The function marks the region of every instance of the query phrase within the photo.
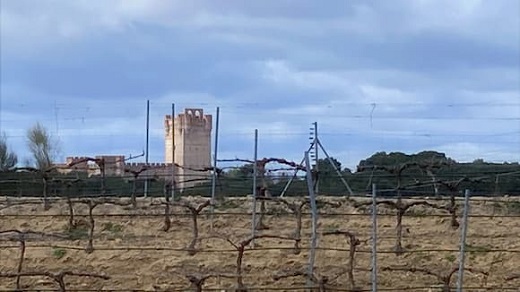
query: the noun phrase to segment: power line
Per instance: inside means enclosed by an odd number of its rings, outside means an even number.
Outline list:
[[[509,107],[520,106],[520,103],[516,102],[469,102],[451,103],[447,102],[443,103],[435,102],[377,102],[377,105],[407,107],[432,107],[488,107],[492,106],[497,107]],[[124,108],[138,108],[142,101],[136,98],[135,100],[125,100],[125,102],[117,101],[111,101],[106,99],[102,100],[97,100],[93,103],[86,106],[79,106],[79,108],[77,103],[71,103],[63,100],[55,102],[59,108],[84,109],[91,110],[93,106],[108,104]],[[223,100],[219,100],[218,102],[184,102],[178,104],[188,104],[196,106],[207,106],[214,107],[218,105],[224,108],[247,108],[253,106],[259,106],[266,105],[266,103],[258,102],[241,102],[231,101],[227,102]],[[365,106],[370,107],[374,102],[365,102],[351,101],[349,102],[339,102],[324,106],[321,104],[310,104],[313,106],[320,106],[324,108],[329,108],[333,106]],[[166,101],[159,101],[152,98],[150,102],[151,105],[167,107],[172,102]],[[28,107],[34,105],[27,103],[16,103],[10,102],[8,107]]]
[[[354,120],[358,119],[367,120],[399,120],[403,121],[414,120],[429,120],[438,121],[442,120],[447,121],[520,121],[520,117],[516,116],[507,117],[499,116],[464,116],[460,115],[456,116],[401,116],[403,115],[395,116],[379,116],[375,115],[371,116],[369,114],[365,115],[339,114],[316,113],[311,115],[316,118],[332,118],[346,120]],[[62,120],[71,121],[84,121],[89,122],[99,120],[112,120],[115,118],[97,117],[87,117],[81,116],[79,117],[63,117]],[[266,116],[264,111],[259,112],[255,111],[246,112],[242,111],[231,112],[233,111],[228,111],[224,114],[237,114],[240,116]],[[306,117],[310,114],[296,112],[279,113],[285,117],[291,116],[292,117]],[[3,119],[3,122],[19,122],[19,120],[11,119]],[[39,121],[55,121],[57,119],[43,118]],[[127,118],[127,116],[120,116],[120,118]],[[277,114],[271,114],[274,116],[280,116]]]
[[[320,133],[320,135],[331,136],[383,136],[406,137],[487,137],[505,137],[520,134],[520,130],[516,131],[497,133],[452,133],[448,134],[419,132],[413,133],[405,133],[388,131],[370,132],[351,131],[347,132],[326,132]],[[74,137],[79,136],[86,137],[84,136],[101,138],[108,137],[142,137],[142,135],[134,132],[124,133],[117,132],[104,134],[94,133],[90,134],[80,133],[75,133],[71,131],[67,133],[61,133],[59,137]],[[267,131],[265,132],[261,132],[260,136],[275,136],[280,135],[303,136],[308,136],[308,132],[290,131],[281,131],[279,132]],[[222,132],[221,135],[225,135],[238,136],[242,135],[247,136],[252,136],[251,132],[245,131],[231,131],[227,130]],[[7,135],[6,133],[7,138],[25,138],[25,135]],[[73,128],[62,128],[62,132],[68,130],[73,130]],[[156,127],[152,128],[150,129],[156,131],[160,129]]]

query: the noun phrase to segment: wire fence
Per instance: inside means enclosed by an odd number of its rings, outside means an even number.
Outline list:
[[[49,197],[45,208],[41,198],[3,198],[0,202],[0,262],[1,291],[200,291],[453,291],[519,291],[520,283],[517,267],[520,257],[517,224],[520,213],[520,201],[516,198],[462,198],[438,197],[396,198],[380,197],[374,187],[373,198],[365,196],[319,197],[315,199],[315,213],[311,207],[312,196],[291,198],[267,197],[228,198],[215,201],[201,197],[185,197],[172,201],[166,192],[164,198],[140,198],[135,202],[129,198],[98,197],[94,198]],[[313,252],[315,260],[310,270],[309,261]],[[313,232],[313,217],[317,223]],[[259,210],[253,211],[254,201]],[[316,247],[311,244],[315,237]]]
[[[392,165],[361,165],[356,173],[341,172],[316,136],[300,164],[280,158],[258,158],[256,132],[254,159],[215,159],[212,167],[196,169],[176,164],[120,164],[125,161],[106,161],[103,157],[75,159],[66,164],[46,169],[21,168],[3,175],[0,184],[3,198],[0,202],[0,274],[2,291],[43,291],[48,288],[63,291],[302,291],[501,291],[520,289],[520,277],[516,271],[520,256],[517,221],[520,216],[520,198],[515,196],[520,177],[517,164],[501,166],[501,170],[484,165],[474,171],[462,170],[445,161],[408,162]],[[311,165],[310,153],[322,149],[330,165],[328,170]],[[94,162],[96,174],[91,177],[84,172],[70,172],[75,165],[88,166],[85,162]],[[236,170],[234,176],[224,172],[223,163],[243,163],[228,169]],[[178,191],[177,184],[191,182],[191,186]],[[175,173],[175,168],[189,171],[188,175]],[[448,171],[437,171],[446,166]]]
[[[362,194],[370,191],[371,183],[377,183],[380,187],[379,193],[383,196],[394,196],[398,190],[401,196],[415,196],[419,195],[432,196],[450,195],[453,190],[457,192],[456,196],[461,197],[463,188],[472,189],[474,194],[486,196],[520,196],[520,165],[506,165],[502,171],[490,170],[477,170],[470,172],[466,169],[462,172],[455,170],[436,173],[433,179],[423,173],[420,168],[399,173],[399,177],[389,169],[385,170],[369,169],[353,173],[334,173],[334,169],[319,172],[320,195],[343,195],[346,189],[340,178],[347,182],[351,193]],[[144,163],[138,166],[130,165],[116,168],[122,173],[115,175],[104,175],[100,174],[88,175],[86,171],[76,171],[68,167],[63,167],[61,172],[57,172],[55,167],[49,170],[23,168],[10,172],[0,172],[0,187],[3,195],[21,197],[38,195],[95,197],[108,195],[115,196],[127,196],[131,194],[138,196],[150,196],[161,197],[167,184],[172,180],[170,165],[148,166]],[[254,181],[253,168],[254,160],[250,160],[249,165],[217,167],[195,170],[190,174],[175,174],[173,178],[176,184],[187,184],[179,194],[207,196],[213,194],[227,196],[241,196],[252,193]],[[256,179],[269,183],[269,191],[274,195],[299,196],[307,194],[305,171],[299,163],[273,158],[269,158],[274,166],[268,169],[267,165],[262,165],[261,174]],[[399,190],[396,189],[395,180],[401,180]],[[286,162],[296,166],[281,168]],[[111,167],[107,166],[102,169],[108,172]],[[215,185],[211,182],[215,171]],[[242,159],[230,159],[237,161],[247,161]],[[236,171],[231,174],[229,170]],[[177,164],[177,168],[183,167]]]

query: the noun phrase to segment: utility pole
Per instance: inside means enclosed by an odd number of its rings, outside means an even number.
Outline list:
[[[317,174],[319,170],[318,163],[318,159],[319,161],[318,154],[319,150],[318,143],[318,124],[319,123],[316,122],[312,123],[312,127],[310,129],[311,132],[308,134],[312,135],[308,139],[312,141],[310,147],[313,151],[311,152],[310,157],[314,160],[314,164],[313,169]],[[315,183],[314,191],[316,195],[318,195],[319,189],[319,176],[318,176]]]
[[[146,121],[146,145],[145,160],[146,166],[148,166],[149,160],[149,116],[150,106],[150,102],[151,101],[147,100],[147,104]],[[144,191],[144,197],[146,198],[148,194],[148,179],[146,175],[145,174]]]
[[[214,146],[213,163],[212,182],[211,195],[211,199],[212,207],[213,209],[213,204],[215,204],[216,194],[216,190],[217,168],[217,163],[218,159],[217,155],[218,151],[218,146],[219,124],[219,116],[220,110],[218,106],[216,109],[216,114],[215,133]]]
[[[251,225],[252,231],[251,235],[253,238],[256,234],[256,225],[257,219],[256,221],[257,209],[257,186],[258,164],[258,129],[255,129],[254,138],[254,158],[253,179],[253,183],[252,194],[253,198],[252,217],[252,227]],[[254,239],[251,243],[254,249],[255,245]]]
[[[219,124],[220,109],[218,106],[216,109],[216,113],[215,136],[214,143],[213,166],[212,178],[211,197],[211,203],[210,207],[211,217],[210,230],[213,231],[213,223],[214,208],[216,197],[216,187],[217,173],[218,151]]]
[[[2,97],[0,93],[0,136],[3,132],[2,131]]]
[[[57,102],[58,101],[54,100],[54,109],[55,119],[55,123],[56,135],[59,136],[59,129],[58,112],[59,108],[58,107]]]
[[[354,194],[352,190],[343,176],[340,169],[334,162],[327,152],[325,148],[319,139],[318,134],[318,127],[317,122],[313,122],[311,130],[309,140],[313,140],[311,141],[309,149],[305,153],[309,153],[309,162],[311,157],[314,158],[314,171],[318,172],[318,152],[320,148],[325,156],[326,160],[328,160],[330,164],[336,172],[337,175],[340,179],[348,191],[350,196],[353,196]],[[283,197],[293,180],[295,179],[299,169],[296,169],[291,179],[287,183],[284,188],[280,196]],[[318,190],[319,174],[315,183],[314,195],[318,195]],[[300,164],[304,164],[305,158],[304,158]]]
[[[175,164],[175,136],[174,138],[175,132],[175,105],[176,104],[172,103],[171,121],[171,125],[170,130],[171,128],[172,154],[171,152],[172,157],[172,161],[171,188],[171,200],[175,202],[175,185],[176,187],[175,180],[175,173],[176,169]]]

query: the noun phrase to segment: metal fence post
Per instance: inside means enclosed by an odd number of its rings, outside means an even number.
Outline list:
[[[217,163],[218,146],[219,124],[219,116],[220,110],[218,106],[216,109],[216,116],[215,135],[214,144],[213,167],[212,179],[211,194],[211,204],[210,209],[211,215],[210,226],[210,230],[213,231],[214,223],[214,209],[216,193],[217,168]]]
[[[312,216],[312,225],[311,248],[309,258],[308,275],[310,278],[313,274],[316,254],[317,238],[317,225],[318,217],[316,200],[313,185],[313,181],[312,177],[310,161],[309,156],[309,151],[305,151],[305,156],[306,176],[309,194]],[[309,287],[311,284],[308,278],[307,283]]]
[[[331,165],[335,170],[338,176],[344,185],[347,189],[349,193],[349,196],[354,196],[354,194],[351,188],[341,173],[341,171],[333,161],[325,149],[325,148],[321,143],[319,139],[316,140],[317,146],[315,146],[321,148],[327,159]]]
[[[294,179],[296,179],[299,170],[300,169],[296,168],[293,175],[289,181],[286,184],[281,194],[280,193],[280,197],[284,197],[285,194],[289,188]],[[311,151],[314,146],[314,145],[316,142],[315,140],[310,146],[307,151]],[[305,161],[305,156],[300,163],[299,165],[304,165]]]
[[[377,292],[377,211],[377,191],[375,182],[372,186],[372,234],[371,267],[371,272],[372,292]]]
[[[171,172],[172,170],[171,179],[171,201],[175,201],[175,185],[176,187],[175,180],[175,174],[176,170],[175,163],[175,105],[176,104],[172,103],[171,114],[171,128],[172,138],[171,136],[172,150],[171,154],[172,156],[172,167]]]
[[[459,264],[458,275],[457,288],[457,292],[463,292],[463,278],[464,274],[465,256],[465,250],[467,233],[468,221],[468,217],[470,205],[469,204],[470,192],[467,188],[465,191],[464,204],[463,219],[463,223],[461,233],[460,245]]]
[[[252,197],[253,201],[252,208],[252,225],[251,235],[253,238],[256,234],[257,200],[257,175],[258,169],[257,171],[258,149],[258,129],[255,129],[254,142],[254,161],[253,176]],[[251,243],[251,244],[254,249],[255,245],[254,239]]]
[[[147,100],[146,119],[146,147],[145,160],[146,166],[148,166],[149,160],[149,135],[150,107],[150,100]],[[145,177],[144,186],[144,197],[145,199],[148,195],[148,177]]]

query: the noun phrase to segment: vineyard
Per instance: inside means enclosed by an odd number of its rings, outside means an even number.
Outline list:
[[[372,291],[372,246],[373,232],[372,199],[360,197],[318,197],[316,203],[318,212],[317,243],[315,248],[311,247],[312,228],[310,200],[305,198],[257,198],[256,231],[252,232],[252,197],[220,199],[211,205],[211,200],[201,197],[184,197],[173,202],[166,198],[140,198],[135,201],[123,198],[63,198],[49,197],[45,208],[40,198],[19,198],[5,197],[0,200],[0,275],[1,291],[297,291]],[[464,224],[464,203],[458,198],[423,198],[417,199],[377,198],[377,291],[452,291],[457,284],[461,229]],[[520,200],[516,198],[485,198],[471,197],[467,216],[467,237],[465,241],[464,291],[518,291],[520,284],[518,269],[520,258],[519,226]],[[310,257],[315,259],[311,275],[308,270]]]
[[[0,292],[280,292],[520,292],[520,0],[464,1],[212,1],[0,0]]]
[[[395,155],[376,154],[377,160],[360,163],[356,173],[345,172],[331,157],[312,167],[308,150],[300,164],[280,158],[258,158],[255,150],[254,160],[232,159],[219,161],[247,163],[227,171],[214,167],[193,170],[213,174],[190,190],[178,190],[177,183],[191,177],[150,174],[151,166],[141,165],[139,169],[124,167],[125,176],[107,176],[104,172],[112,166],[103,159],[93,159],[101,173],[91,177],[72,172],[64,175],[55,169],[17,168],[3,174],[0,206],[0,291],[357,291],[518,291],[520,287],[520,248],[519,235],[520,197],[514,196],[518,179],[518,165],[472,165],[473,172],[461,172],[460,165],[442,155],[433,155],[431,159],[403,156],[406,161],[392,164],[380,158],[395,160]],[[272,174],[277,171],[293,172],[292,176]],[[357,181],[355,189],[348,183]],[[61,167],[69,168],[79,161]],[[492,189],[493,195],[483,192]]]

